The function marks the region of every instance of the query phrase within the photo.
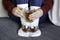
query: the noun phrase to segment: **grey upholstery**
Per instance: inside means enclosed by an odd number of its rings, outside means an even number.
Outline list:
[[[58,26],[56,26],[48,22],[47,22],[40,24],[40,27],[43,27],[40,29],[42,33],[43,34],[39,37],[34,37],[36,38],[28,37],[29,38],[23,37],[19,37],[17,34],[18,24],[14,22],[8,18],[0,18],[0,40],[60,40],[60,27]]]

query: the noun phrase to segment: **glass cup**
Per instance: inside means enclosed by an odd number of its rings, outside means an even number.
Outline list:
[[[32,11],[26,11],[25,14],[25,20],[28,22],[32,22],[34,21],[29,19],[29,15],[33,13]]]

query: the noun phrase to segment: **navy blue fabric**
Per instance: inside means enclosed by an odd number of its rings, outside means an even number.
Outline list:
[[[44,14],[41,18],[40,16],[39,23],[39,24],[44,22],[46,20],[47,16],[47,14]]]
[[[22,23],[20,21],[20,18],[15,16],[11,13],[9,12],[8,14],[9,18],[18,23]]]
[[[11,0],[12,3],[16,6],[17,3],[16,0]]]
[[[28,0],[16,0],[16,3],[19,4],[23,4],[27,3],[28,5]]]
[[[43,2],[43,0],[30,0],[30,5],[33,6],[41,6]]]
[[[30,0],[30,5],[33,6],[41,6],[44,1],[45,0]],[[16,4],[14,5],[21,4],[28,3],[28,0],[12,0],[12,3]],[[8,13],[9,17],[10,18],[16,22],[19,23],[20,22],[20,18],[19,18],[15,16],[11,13],[10,12]],[[40,19],[39,23],[40,23],[44,22],[47,16],[47,14],[44,14]]]
[[[30,5],[33,6],[41,6],[44,1],[45,0],[30,0]],[[27,3],[28,5],[28,0],[16,0],[16,3],[19,4],[23,4]]]

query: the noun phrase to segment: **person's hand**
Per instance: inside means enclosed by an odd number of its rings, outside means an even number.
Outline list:
[[[13,15],[14,15],[18,17],[23,17],[24,16],[23,13],[24,12],[22,8],[18,7],[15,7],[15,9],[14,7],[12,11]]]
[[[39,9],[37,10],[31,14],[29,15],[29,19],[32,20],[34,20],[41,17],[43,14],[43,10],[41,9]]]

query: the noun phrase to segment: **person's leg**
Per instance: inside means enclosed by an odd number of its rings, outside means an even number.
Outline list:
[[[40,28],[38,24],[40,23],[40,24],[44,22],[46,20],[47,14],[44,14],[39,20],[39,18],[35,20],[33,21],[35,22],[32,22],[30,27],[31,29],[30,28],[31,32],[30,35],[31,33],[31,37],[36,37],[41,35],[41,32],[39,28]],[[38,34],[37,35],[37,33],[38,33]]]
[[[22,26],[18,31],[18,35],[24,37],[29,37],[28,27],[30,23],[27,23],[25,19],[26,18],[21,18],[21,22]]]
[[[22,25],[21,24],[20,18],[15,16],[11,13],[8,13],[9,18],[15,22],[18,23],[18,31],[20,29]]]
[[[44,14],[39,20],[39,24],[38,25],[40,29],[44,27],[39,26],[41,25],[40,24],[45,22],[48,16],[48,14]]]
[[[15,22],[20,23],[20,18],[15,16],[11,13],[8,13],[9,18],[13,20]]]

